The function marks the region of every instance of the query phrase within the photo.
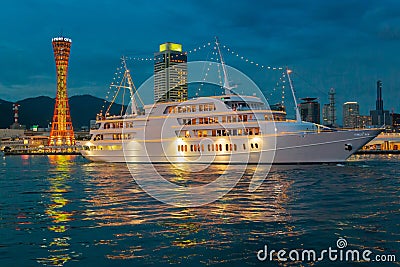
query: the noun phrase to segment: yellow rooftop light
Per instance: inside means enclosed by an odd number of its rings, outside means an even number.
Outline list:
[[[174,51],[182,52],[182,46],[183,45],[174,43],[168,42],[167,43],[161,44],[159,48],[159,52],[162,52],[167,50]]]

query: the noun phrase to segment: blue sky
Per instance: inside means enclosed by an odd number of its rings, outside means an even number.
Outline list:
[[[282,1],[136,1],[121,0],[117,1],[84,1],[27,0],[23,1],[3,1],[1,9],[0,26],[0,98],[11,101],[42,95],[55,96],[55,68],[50,38],[63,34],[73,39],[68,82],[69,95],[91,94],[104,98],[121,55],[144,56],[151,57],[161,42],[170,41],[182,43],[186,51],[213,40],[213,36],[218,36],[223,44],[262,64],[276,66],[289,66],[297,73],[293,77],[298,97],[315,96],[323,103],[328,103],[327,91],[332,87],[337,91],[338,112],[341,112],[341,105],[346,101],[358,101],[361,106],[361,112],[367,114],[375,105],[377,78],[383,81],[384,108],[400,112],[400,2],[396,0],[368,1],[321,1],[317,0],[303,1],[292,0]],[[268,89],[270,85],[263,85],[263,75],[248,67],[247,63],[234,61],[231,65],[241,70],[251,77],[253,71],[255,82]],[[152,71],[152,64],[137,68],[136,83],[143,81]]]

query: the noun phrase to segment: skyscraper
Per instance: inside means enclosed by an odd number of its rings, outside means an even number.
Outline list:
[[[346,128],[357,128],[357,119],[360,114],[359,113],[359,104],[356,102],[347,102],[343,104],[343,127]]]
[[[187,100],[188,95],[187,74],[187,57],[186,53],[182,52],[182,45],[174,43],[168,42],[160,45],[159,52],[155,53],[154,58],[154,98],[155,102],[161,102],[176,101],[181,102]]]
[[[376,110],[372,110],[370,111],[370,115],[372,119],[372,125],[376,126],[389,125],[390,125],[390,116],[389,111],[385,110],[384,110],[383,106],[382,89],[382,81],[378,80],[377,83],[377,93],[376,106]]]
[[[300,104],[300,112],[302,120],[319,124],[320,122],[320,104],[316,101],[314,101],[318,98],[314,98],[309,97],[305,98],[302,98],[303,102],[301,103]]]
[[[336,126],[336,115],[335,96],[335,89],[333,88],[332,87],[329,91],[328,96],[329,94],[329,104],[324,104],[323,109],[323,125],[330,126]]]
[[[52,38],[52,42],[56,66],[57,82],[57,90],[51,129],[49,141],[49,146],[75,145],[75,140],[69,106],[67,90],[67,79],[69,55],[70,55],[71,39],[63,37]]]

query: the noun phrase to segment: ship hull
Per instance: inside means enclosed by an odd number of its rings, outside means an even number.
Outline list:
[[[336,131],[328,132],[278,135],[265,137],[257,137],[258,148],[251,149],[252,143],[251,139],[246,139],[246,149],[242,148],[243,140],[235,139],[230,139],[225,142],[237,143],[237,150],[233,151],[224,145],[220,151],[208,151],[207,146],[207,142],[210,138],[196,140],[189,142],[179,139],[160,142],[153,142],[149,141],[143,142],[134,141],[130,140],[123,144],[123,149],[111,150],[85,150],[81,151],[82,155],[91,161],[112,162],[145,163],[175,163],[240,164],[300,164],[323,163],[336,163],[345,162],[350,156],[380,133],[382,129],[372,129],[370,130]],[[202,143],[206,146],[201,151],[193,152],[194,151],[177,152],[177,146],[184,143],[188,146]]]

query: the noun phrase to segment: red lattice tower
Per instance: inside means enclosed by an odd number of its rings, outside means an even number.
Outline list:
[[[49,146],[66,146],[75,145],[75,141],[72,122],[70,113],[67,90],[67,78],[69,55],[70,55],[71,39],[63,37],[52,38],[53,48],[56,66],[57,76],[57,91],[52,124],[49,141]]]

